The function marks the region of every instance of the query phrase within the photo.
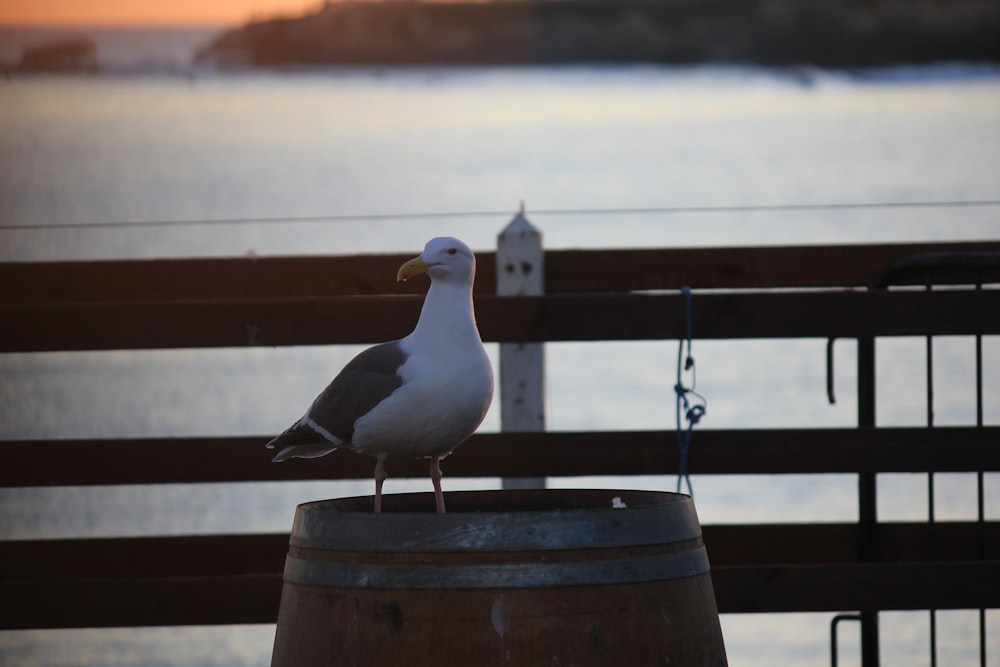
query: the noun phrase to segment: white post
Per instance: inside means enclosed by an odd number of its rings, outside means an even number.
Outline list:
[[[544,347],[542,343],[501,343],[499,364],[501,405],[500,418],[502,431],[545,431],[544,393],[545,389],[544,366]],[[544,274],[544,255],[541,232],[527,220],[522,202],[520,211],[499,235],[496,256],[497,294],[501,296],[540,295],[545,293]],[[545,488],[545,477],[524,477],[520,478],[503,478],[502,489]]]

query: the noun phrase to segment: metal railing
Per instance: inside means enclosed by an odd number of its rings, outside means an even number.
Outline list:
[[[900,258],[877,275],[870,288],[874,290],[887,290],[893,285],[922,284],[928,292],[945,277],[952,285],[956,279],[969,282],[977,292],[982,290],[984,281],[1000,272],[1000,253],[981,251],[962,252],[924,252]],[[878,560],[877,527],[878,526],[876,473],[859,474],[859,550],[864,560]],[[876,427],[875,379],[875,337],[859,338],[858,369],[858,427]],[[831,622],[831,663],[837,665],[837,624],[844,620],[860,620],[862,666],[878,667],[880,661],[878,611],[864,611],[858,615],[837,615]],[[925,338],[925,421],[928,429],[934,428],[934,408],[933,335],[927,334]],[[982,333],[974,333],[975,348],[975,426],[983,429],[983,368]],[[986,558],[984,470],[976,470],[976,479],[978,556]],[[932,606],[928,611],[928,643],[929,665],[937,666],[937,609]],[[936,522],[935,501],[935,471],[927,471],[927,522],[932,529]],[[986,608],[979,606],[978,649],[980,667],[986,667]],[[934,561],[938,547],[934,531],[928,531],[927,558]]]

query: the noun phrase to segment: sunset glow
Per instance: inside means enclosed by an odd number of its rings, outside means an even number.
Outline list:
[[[161,0],[157,2],[136,2],[132,0],[33,0],[29,2],[15,2],[11,0],[1,0],[0,5],[0,25],[39,26],[138,26],[161,25],[229,25],[242,23],[252,18],[264,18],[281,15],[301,15],[317,8],[323,0]]]

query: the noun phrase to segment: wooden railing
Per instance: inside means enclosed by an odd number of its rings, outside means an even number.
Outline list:
[[[554,251],[545,254],[546,295],[529,297],[496,297],[495,255],[480,253],[476,300],[481,333],[488,342],[674,339],[684,336],[682,284],[696,289],[696,338],[866,338],[906,335],[1000,335],[1000,290],[967,287],[1000,280],[1000,242],[930,244],[668,250]],[[377,342],[404,335],[420,309],[420,287],[387,283],[403,256],[205,259],[0,264],[0,352],[262,346]],[[704,525],[720,612],[750,612],[976,608],[1000,608],[1000,521],[881,523],[861,520],[849,524]],[[0,628],[30,628],[263,623],[275,622],[287,534],[0,541]],[[272,466],[261,437],[0,441],[0,485],[9,487],[371,478],[371,462],[361,457],[342,457],[336,466],[316,466],[299,460]],[[690,472],[718,474],[855,473],[864,479],[891,472],[1000,472],[1000,427],[885,428],[868,425],[856,428],[725,430],[700,429]],[[448,458],[447,477],[677,474],[672,431],[479,433]],[[938,262],[933,281],[958,286],[937,291],[869,289],[883,271],[898,259],[919,254],[931,258],[975,257],[973,263]],[[425,476],[425,463],[395,465],[393,477]],[[923,285],[926,269],[912,280]]]

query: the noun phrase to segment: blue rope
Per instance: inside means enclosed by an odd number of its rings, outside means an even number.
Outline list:
[[[688,471],[688,461],[693,428],[706,413],[707,401],[694,391],[696,383],[696,374],[695,361],[691,351],[693,323],[692,310],[692,293],[690,287],[684,286],[681,291],[685,298],[685,337],[679,341],[677,367],[677,380],[674,387],[676,396],[676,420],[677,438],[680,457],[676,491],[681,492],[682,482],[686,482],[688,494],[693,496],[693,489]],[[692,375],[692,387],[685,387],[681,378],[685,371],[690,371]],[[700,402],[692,405],[688,395],[696,396]],[[683,419],[687,419],[687,427],[683,426]],[[687,356],[684,355],[685,343],[687,348]]]

